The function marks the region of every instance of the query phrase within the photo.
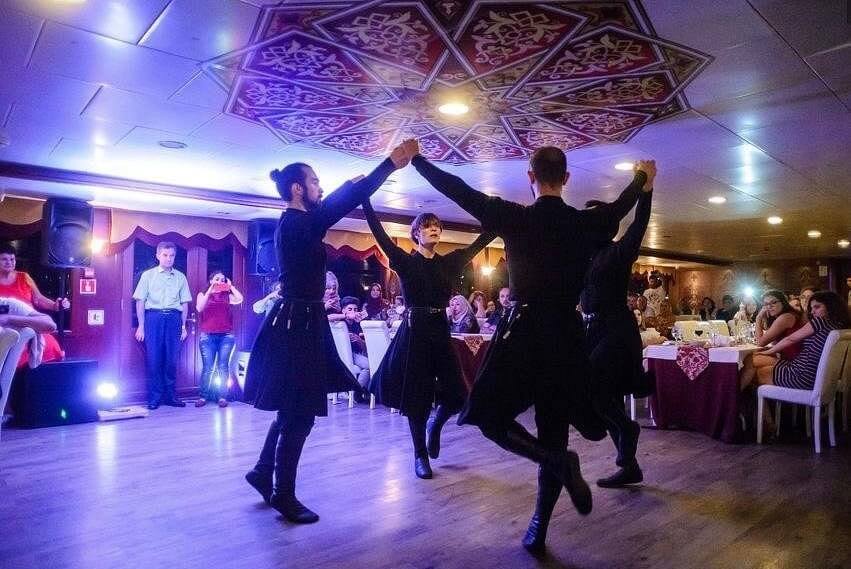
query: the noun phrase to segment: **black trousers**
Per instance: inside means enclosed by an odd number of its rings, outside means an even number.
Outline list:
[[[144,325],[148,396],[148,404],[158,404],[162,401],[176,398],[175,388],[177,369],[177,362],[180,350],[180,338],[182,323],[181,310],[145,310]]]

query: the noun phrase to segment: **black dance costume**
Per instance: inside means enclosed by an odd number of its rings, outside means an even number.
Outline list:
[[[640,425],[629,419],[624,410],[623,398],[627,393],[645,397],[651,391],[650,382],[642,364],[642,344],[635,317],[626,304],[628,286],[633,264],[639,256],[639,250],[650,218],[652,192],[640,195],[634,219],[621,239],[610,244],[596,254],[586,274],[586,284],[579,298],[585,319],[586,337],[593,374],[594,407],[603,419],[618,452],[616,463],[622,469],[612,477],[599,480],[598,485],[608,487],[640,482],[642,474],[635,457]]]
[[[605,428],[591,407],[590,371],[582,324],[576,306],[586,270],[594,254],[611,238],[611,226],[628,213],[638,198],[647,175],[640,171],[616,201],[590,210],[577,211],[557,196],[541,196],[529,207],[477,192],[459,178],[442,171],[418,155],[411,162],[434,187],[479,220],[486,231],[492,231],[505,240],[510,286],[516,303],[500,321],[459,422],[477,425],[485,436],[502,447],[539,464],[537,506],[523,542],[528,551],[542,552],[549,520],[563,484],[580,514],[588,514],[593,506],[590,490],[581,475],[577,455],[566,449],[569,425],[573,424],[585,437],[599,440],[605,437]],[[515,418],[534,404],[538,437],[532,436]]]
[[[304,443],[314,423],[314,416],[327,416],[327,393],[362,389],[340,359],[335,347],[322,300],[325,287],[326,251],[323,239],[328,229],[373,193],[396,168],[388,157],[368,176],[357,182],[348,182],[321,202],[317,208],[306,211],[287,209],[281,215],[275,235],[275,239],[281,274],[281,296],[265,319],[255,341],[248,365],[244,397],[259,409],[277,412],[277,417],[271,424],[257,464],[245,477],[266,500],[289,520],[298,523],[310,523],[318,520],[318,516],[300,503],[295,496],[296,469]]]
[[[407,312],[379,367],[372,376],[369,389],[380,403],[392,408],[397,408],[408,417],[415,455],[415,472],[419,478],[431,478],[432,474],[428,458],[437,458],[440,450],[440,432],[447,420],[462,408],[467,394],[455,354],[451,347],[449,326],[445,308],[453,290],[453,281],[476,254],[496,237],[491,234],[483,234],[471,245],[443,256],[436,254],[430,259],[415,251],[409,255],[395,244],[384,230],[369,202],[364,202],[363,207],[366,219],[378,243],[389,259],[391,268],[399,275]],[[426,443],[426,429],[431,407],[436,400],[438,406],[434,419],[428,427],[428,443]]]

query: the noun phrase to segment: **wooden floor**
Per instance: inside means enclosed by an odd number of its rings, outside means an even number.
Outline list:
[[[695,433],[643,430],[639,451],[647,482],[635,490],[594,490],[594,511],[585,519],[576,514],[563,494],[551,526],[549,556],[541,562],[531,558],[519,544],[535,502],[535,466],[499,449],[470,427],[447,426],[442,458],[433,462],[436,478],[427,482],[414,478],[405,418],[381,409],[331,407],[329,417],[319,420],[307,444],[299,474],[299,497],[322,516],[318,525],[292,526],[263,504],[241,477],[255,461],[270,415],[236,403],[228,408],[162,408],[145,419],[34,430],[4,429],[0,450],[0,565],[3,569],[51,567],[121,568],[344,567],[353,568],[518,567],[830,568],[851,567],[851,455],[846,434],[838,446],[816,457],[810,444],[799,438],[769,445],[726,445]],[[593,480],[611,471],[614,456],[610,442],[592,443],[575,439],[586,479]]]

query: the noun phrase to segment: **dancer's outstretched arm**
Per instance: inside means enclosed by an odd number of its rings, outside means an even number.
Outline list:
[[[624,261],[633,262],[629,260],[634,259],[638,257],[641,244],[649,222],[651,210],[652,196],[652,190],[649,192],[645,192],[640,195],[636,209],[634,219],[625,233],[616,245],[620,259]]]
[[[511,220],[514,212],[523,208],[518,204],[487,195],[470,187],[459,177],[448,173],[436,167],[418,153],[411,161],[417,170],[431,185],[481,222],[486,231],[492,231],[499,234],[504,223]]]
[[[494,233],[482,233],[474,242],[465,248],[456,250],[452,252],[447,256],[452,258],[453,263],[456,265],[459,271],[463,269],[467,264],[471,262],[474,257],[492,241],[498,236]]]
[[[356,181],[348,181],[323,200],[317,215],[318,229],[323,231],[328,229],[339,221],[348,213],[364,201],[378,189],[392,172],[407,165],[411,158],[407,153],[405,146],[401,144],[392,151],[390,156],[375,168],[369,175]]]
[[[398,266],[404,263],[411,257],[394,243],[383,227],[369,201],[365,200],[362,205],[363,211],[367,222],[378,244],[390,261],[392,265]]]

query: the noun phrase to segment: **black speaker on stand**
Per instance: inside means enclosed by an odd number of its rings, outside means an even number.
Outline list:
[[[274,238],[276,223],[272,221],[260,220],[251,221],[248,230],[249,251],[248,266],[248,273],[252,275],[276,278],[280,272]]]
[[[44,229],[42,237],[41,260],[45,266],[62,269],[86,267],[91,266],[92,256],[92,240],[94,216],[93,208],[85,201],[62,198],[50,198],[44,203],[43,210]],[[65,287],[67,275],[64,271],[60,280],[59,297],[65,299],[67,292]],[[58,315],[58,326],[60,335],[64,334],[64,310],[60,308]]]

